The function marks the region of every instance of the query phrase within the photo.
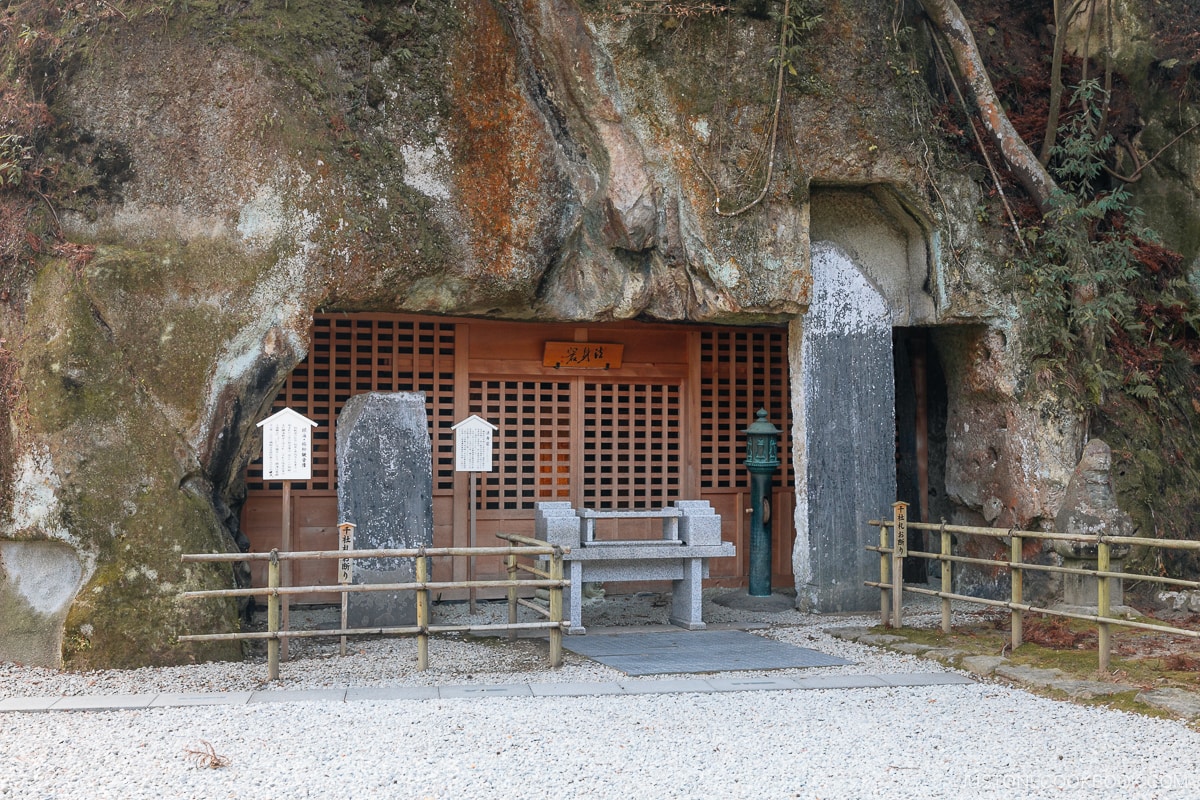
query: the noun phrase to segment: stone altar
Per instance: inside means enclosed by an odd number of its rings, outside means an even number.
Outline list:
[[[672,624],[692,630],[702,630],[702,579],[708,575],[707,558],[734,556],[734,544],[721,541],[721,519],[707,501],[676,501],[671,508],[636,510],[614,510],[574,509],[569,502],[543,502],[536,505],[536,537],[571,550],[564,557],[570,584],[565,590],[564,605],[568,610],[570,623],[567,632],[573,634],[587,633],[581,621],[583,582],[599,581],[672,580],[673,586],[670,620]],[[620,540],[598,540],[595,535],[596,521],[603,519],[632,519],[657,518],[663,520],[663,536],[659,539]]]

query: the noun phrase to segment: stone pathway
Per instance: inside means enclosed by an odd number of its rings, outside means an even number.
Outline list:
[[[976,681],[961,674],[937,672],[869,675],[833,675],[809,677],[683,678],[583,683],[546,683],[401,687],[369,687],[303,690],[271,690],[185,694],[169,693],[126,695],[99,695],[16,697],[0,700],[0,712],[90,711],[189,706],[242,705],[261,703],[312,702],[328,703],[366,701],[501,697],[527,697],[665,694],[709,694],[740,691],[767,691],[911,687],[970,684]]]

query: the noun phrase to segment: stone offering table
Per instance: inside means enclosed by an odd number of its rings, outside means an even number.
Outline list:
[[[708,575],[707,558],[734,556],[734,545],[721,540],[721,519],[707,501],[676,501],[672,507],[637,510],[613,510],[575,509],[567,502],[545,502],[536,504],[536,534],[538,538],[571,549],[564,557],[570,583],[564,603],[569,610],[569,633],[580,634],[587,632],[581,622],[583,582],[669,580],[673,583],[671,623],[690,630],[705,629],[702,619],[702,579]],[[598,540],[595,535],[598,520],[644,519],[662,519],[664,533],[660,539]]]

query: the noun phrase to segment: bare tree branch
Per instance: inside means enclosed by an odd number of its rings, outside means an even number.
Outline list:
[[[1107,173],[1116,179],[1126,183],[1134,183],[1140,180],[1144,174],[1144,170],[1160,157],[1163,153],[1177,142],[1200,127],[1200,123],[1195,123],[1160,148],[1155,154],[1145,161],[1141,161],[1134,144],[1124,137],[1119,141],[1124,146],[1134,162],[1135,170],[1130,175],[1126,176],[1117,172],[1105,165],[1104,168]]]
[[[947,41],[959,72],[963,77],[985,127],[1000,151],[1009,169],[1044,214],[1048,210],[1050,197],[1057,187],[1052,177],[1013,127],[997,96],[989,78],[973,36],[961,11],[954,0],[920,0],[935,27]]]
[[[1051,80],[1049,108],[1045,133],[1039,160],[1044,165],[1049,163],[1050,155],[1056,140],[1061,101],[1064,90],[1062,79],[1062,65],[1068,28],[1084,0],[1075,0],[1071,6],[1064,10],[1064,3],[1068,0],[1054,0],[1054,17],[1055,21],[1054,44],[1051,67]]]

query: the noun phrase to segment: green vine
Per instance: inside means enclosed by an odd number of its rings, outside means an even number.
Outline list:
[[[779,36],[775,54],[769,61],[776,71],[773,109],[765,146],[767,164],[760,191],[754,198],[735,209],[727,211],[721,208],[722,192],[717,182],[697,159],[693,159],[713,190],[714,195],[713,212],[720,217],[735,217],[746,213],[764,200],[769,190],[774,172],[779,124],[787,75],[798,77],[800,73],[797,67],[804,51],[799,43],[802,35],[814,29],[824,19],[817,11],[816,0],[783,0],[782,9],[771,9],[769,16],[779,27]]]

